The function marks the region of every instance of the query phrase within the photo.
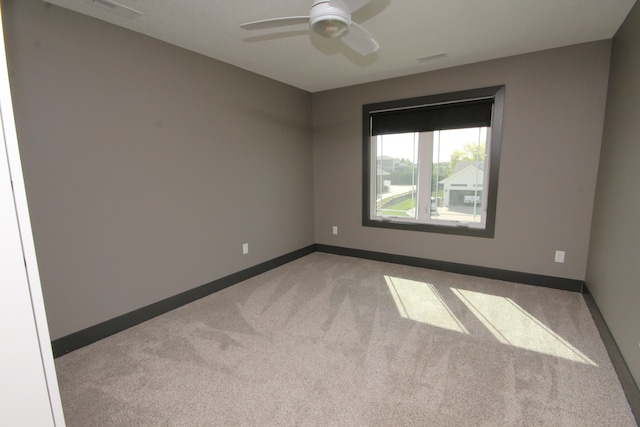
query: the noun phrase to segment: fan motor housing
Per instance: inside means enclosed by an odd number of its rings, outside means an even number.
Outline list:
[[[340,8],[330,6],[328,0],[316,0],[313,4],[310,10],[310,24],[312,29],[317,33],[325,37],[334,38],[341,36],[348,30],[351,23],[351,17],[349,13]]]

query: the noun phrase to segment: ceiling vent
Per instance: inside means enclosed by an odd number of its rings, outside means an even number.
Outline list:
[[[116,14],[126,17],[131,19],[136,18],[142,15],[142,13],[133,9],[112,1],[108,0],[92,0],[88,1],[93,5],[109,11]]]
[[[439,59],[447,57],[449,55],[445,52],[441,52],[443,53],[438,53],[418,58],[415,59],[418,61],[425,62],[437,59]]]

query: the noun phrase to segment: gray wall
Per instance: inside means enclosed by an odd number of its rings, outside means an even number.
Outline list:
[[[311,94],[132,32],[35,0],[4,0],[3,9],[13,99],[33,228],[51,334],[54,339],[314,243],[312,193]],[[240,245],[249,242],[250,254],[243,256]]]
[[[637,3],[616,35],[613,40],[609,87],[603,140],[591,234],[591,242],[586,282],[606,321],[634,377],[636,384],[640,384],[640,310],[637,305],[640,300],[640,228],[638,221],[640,206],[638,186],[640,182],[640,40],[640,4]]]
[[[524,55],[313,94],[314,144],[315,227],[316,243],[383,252],[582,280],[585,276],[591,219],[605,106],[611,41],[602,41]],[[504,121],[495,238],[489,239],[361,227],[362,162],[361,109],[363,104],[495,85],[506,84]],[[554,263],[555,249],[566,250],[566,263]],[[339,226],[339,235],[332,235],[333,225]]]

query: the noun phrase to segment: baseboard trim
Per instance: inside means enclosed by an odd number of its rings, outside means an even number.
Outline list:
[[[533,285],[581,293],[583,291],[584,281],[579,280],[512,271],[479,266],[400,255],[341,247],[321,244],[315,244],[317,251],[340,255],[411,266],[443,271],[479,277]]]
[[[438,270],[474,276],[540,286],[582,293],[584,282],[577,280],[510,271],[414,257],[319,244],[314,244],[306,247],[181,293],[157,302],[52,341],[53,356],[58,357],[134,326],[233,285],[317,251],[334,254]]]
[[[586,284],[582,295],[589,310],[613,365],[635,418],[637,424],[640,425],[640,391],[623,357],[621,352],[596,303]]]
[[[52,346],[54,358],[58,357],[112,335],[204,297],[238,283],[315,252],[315,245],[311,245],[249,268],[173,296],[82,330],[52,341]]]

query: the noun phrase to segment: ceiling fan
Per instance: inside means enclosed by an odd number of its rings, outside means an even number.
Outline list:
[[[345,44],[358,53],[364,56],[376,52],[379,46],[370,33],[364,28],[351,20],[351,14],[368,4],[371,0],[314,0],[309,12],[309,16],[298,16],[269,19],[242,24],[241,28],[248,30],[268,29],[297,24],[308,23],[313,31],[322,36],[329,38],[340,38]]]

